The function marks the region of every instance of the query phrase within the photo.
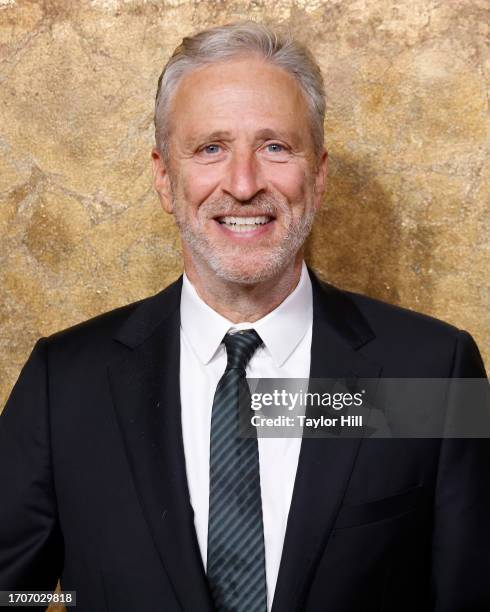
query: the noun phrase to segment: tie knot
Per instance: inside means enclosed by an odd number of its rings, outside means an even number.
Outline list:
[[[223,340],[226,347],[227,355],[227,370],[234,368],[245,369],[252,356],[258,347],[262,344],[262,340],[255,330],[249,329],[233,333],[227,333]]]

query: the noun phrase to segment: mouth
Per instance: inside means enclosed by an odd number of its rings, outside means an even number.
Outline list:
[[[273,217],[266,215],[259,216],[222,216],[215,219],[218,223],[234,233],[252,232],[269,224],[275,219]]]

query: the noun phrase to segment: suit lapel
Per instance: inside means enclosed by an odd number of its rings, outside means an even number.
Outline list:
[[[359,449],[360,439],[350,438],[303,438],[301,448],[278,578],[271,612],[291,612],[303,609],[308,590],[321,555],[326,545],[343,498]],[[343,293],[318,281],[310,272],[313,288],[313,331],[311,353],[310,378],[351,379],[377,377],[380,372],[380,366],[365,359],[358,350],[372,339],[374,334],[352,301]]]
[[[180,299],[181,279],[157,296],[141,304],[117,334],[117,340],[126,347],[126,358],[110,366],[109,373],[116,413],[139,499],[159,555],[182,609],[188,612],[200,611],[211,612],[212,606],[196,536],[187,483],[182,435],[179,382],[180,348]]]

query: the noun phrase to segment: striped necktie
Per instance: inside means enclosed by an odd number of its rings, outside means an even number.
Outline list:
[[[239,399],[241,407],[244,396],[250,407],[250,394],[246,380],[245,369],[253,354],[262,342],[255,329],[226,334],[224,341],[227,353],[227,367],[217,386],[212,409],[210,441],[210,480],[207,567],[207,576],[217,612],[266,612],[267,606],[264,541],[257,438],[239,437]]]

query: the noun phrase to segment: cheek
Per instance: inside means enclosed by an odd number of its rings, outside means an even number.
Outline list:
[[[286,164],[278,164],[274,167],[269,169],[268,178],[270,182],[278,192],[279,192],[287,199],[290,204],[302,203],[306,195],[307,177],[304,169],[298,166],[289,166]]]
[[[196,209],[213,194],[219,185],[221,176],[217,172],[216,168],[211,168],[207,166],[185,168],[181,175],[181,183],[183,196],[186,202]]]

